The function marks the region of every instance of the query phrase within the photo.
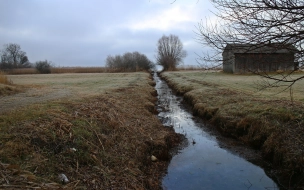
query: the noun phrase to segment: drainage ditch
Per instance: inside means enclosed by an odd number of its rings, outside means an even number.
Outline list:
[[[165,81],[161,80],[155,72],[154,77],[156,84],[155,88],[158,93],[158,118],[162,121],[163,125],[174,128],[175,132],[184,134],[186,138],[182,146],[173,157],[170,163],[166,174],[163,178],[162,185],[164,189],[172,190],[185,189],[214,189],[218,190],[223,189],[232,189],[237,190],[252,189],[279,189],[278,185],[266,174],[270,172],[260,166],[267,165],[255,158],[250,152],[251,150],[246,150],[246,147],[235,145],[228,140],[230,142],[225,142],[220,135],[215,134],[207,128],[203,121],[198,118],[193,117],[191,110],[186,107],[181,96],[176,96],[168,86]],[[247,161],[251,157],[257,165]]]

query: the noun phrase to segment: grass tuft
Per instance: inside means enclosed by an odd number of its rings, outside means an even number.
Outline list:
[[[13,86],[13,82],[9,79],[8,78],[6,74],[2,71],[0,71],[0,96],[2,96],[9,95],[17,93],[21,91],[21,89],[14,85]]]
[[[12,81],[9,80],[4,72],[0,70],[0,84],[7,84],[8,85],[12,84]]]

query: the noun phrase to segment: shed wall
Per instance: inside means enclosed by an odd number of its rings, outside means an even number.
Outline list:
[[[234,59],[235,57],[233,53],[229,51],[224,51],[222,55],[223,55],[223,71],[227,73],[233,73],[235,72],[235,68],[234,65],[235,59]]]
[[[234,73],[256,72],[274,72],[278,70],[282,70],[284,71],[289,70],[293,70],[295,69],[294,58],[294,54],[288,53],[281,54],[277,53],[271,53],[267,54],[259,53],[260,54],[254,53],[238,53],[234,54],[235,57],[234,64],[235,70],[234,68]]]

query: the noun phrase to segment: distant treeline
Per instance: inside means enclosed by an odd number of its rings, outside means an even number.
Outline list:
[[[0,69],[10,69],[23,68],[27,68],[32,67],[31,63],[29,61],[27,55],[26,57],[26,52],[22,51],[20,45],[16,44],[5,44],[3,50],[1,50],[1,56]]]
[[[34,62],[34,64],[30,62],[26,54],[26,52],[22,51],[20,45],[12,43],[4,45],[4,49],[0,50],[0,54],[1,58],[0,63],[0,70],[1,70],[8,74],[28,74],[41,73],[45,74],[50,73],[71,73],[108,72],[131,72],[147,70],[153,69],[155,67],[154,63],[149,60],[146,55],[136,52],[132,53],[128,52],[122,55],[117,55],[113,56],[109,55],[106,59],[106,68],[97,67],[91,68],[77,67],[79,68],[55,68],[53,63],[47,60]]]
[[[5,73],[10,73],[14,72],[11,70],[31,70],[34,66],[38,73],[51,73],[52,62],[46,60],[42,61],[38,61],[34,64],[30,62],[26,54],[26,52],[22,51],[20,45],[13,43],[9,43],[11,44],[5,44],[3,49],[0,51],[1,57],[0,66],[0,70],[7,72]]]

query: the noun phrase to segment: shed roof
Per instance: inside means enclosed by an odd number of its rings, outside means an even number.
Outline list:
[[[294,46],[290,44],[286,45],[287,44],[274,43],[271,43],[267,44],[227,44],[224,50],[224,52],[227,51],[229,51],[233,53],[295,53],[297,50]]]

